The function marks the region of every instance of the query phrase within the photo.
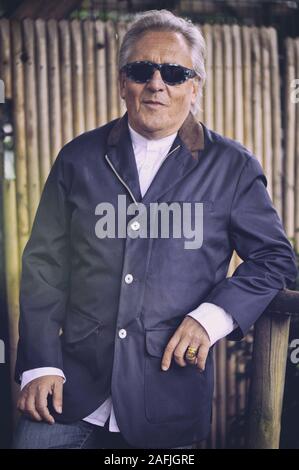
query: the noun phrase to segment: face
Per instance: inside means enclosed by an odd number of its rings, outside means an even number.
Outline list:
[[[159,71],[156,69],[152,79],[143,84],[134,82],[121,73],[120,78],[120,90],[121,96],[126,102],[129,122],[132,128],[149,139],[158,139],[176,132],[189,114],[191,106],[195,102],[198,91],[199,83],[197,78],[186,80],[183,84],[169,85],[163,82]],[[156,31],[145,33],[137,42],[129,57],[128,62],[141,61],[145,60],[157,63],[175,63],[193,70],[190,48],[185,39],[180,33],[172,32],[161,32]]]

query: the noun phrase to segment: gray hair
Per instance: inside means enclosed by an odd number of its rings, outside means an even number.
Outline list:
[[[142,13],[137,14],[134,21],[124,36],[119,52],[119,70],[128,63],[131,52],[138,38],[149,31],[168,31],[181,33],[190,47],[193,67],[200,78],[199,91],[195,103],[190,110],[195,115],[200,108],[200,101],[202,94],[202,90],[206,77],[205,64],[206,48],[205,41],[199,27],[195,26],[191,20],[187,20],[176,16],[168,10],[152,10]]]

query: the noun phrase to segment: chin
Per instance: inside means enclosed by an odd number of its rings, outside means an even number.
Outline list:
[[[151,116],[146,116],[140,121],[139,121],[141,126],[146,129],[150,131],[154,131],[163,129],[163,127],[165,127],[166,122],[164,118],[163,120],[163,116],[157,117],[156,115],[155,117]]]

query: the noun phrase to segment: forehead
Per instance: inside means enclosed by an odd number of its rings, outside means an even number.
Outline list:
[[[129,56],[129,62],[135,61],[146,60],[159,63],[176,63],[188,67],[192,67],[191,50],[182,33],[161,31],[149,31],[142,35],[136,42]]]

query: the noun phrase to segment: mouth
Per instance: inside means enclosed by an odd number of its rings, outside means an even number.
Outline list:
[[[150,100],[146,100],[142,102],[144,103],[142,104],[144,104],[151,107],[156,108],[162,107],[165,106],[164,103],[158,101]]]

